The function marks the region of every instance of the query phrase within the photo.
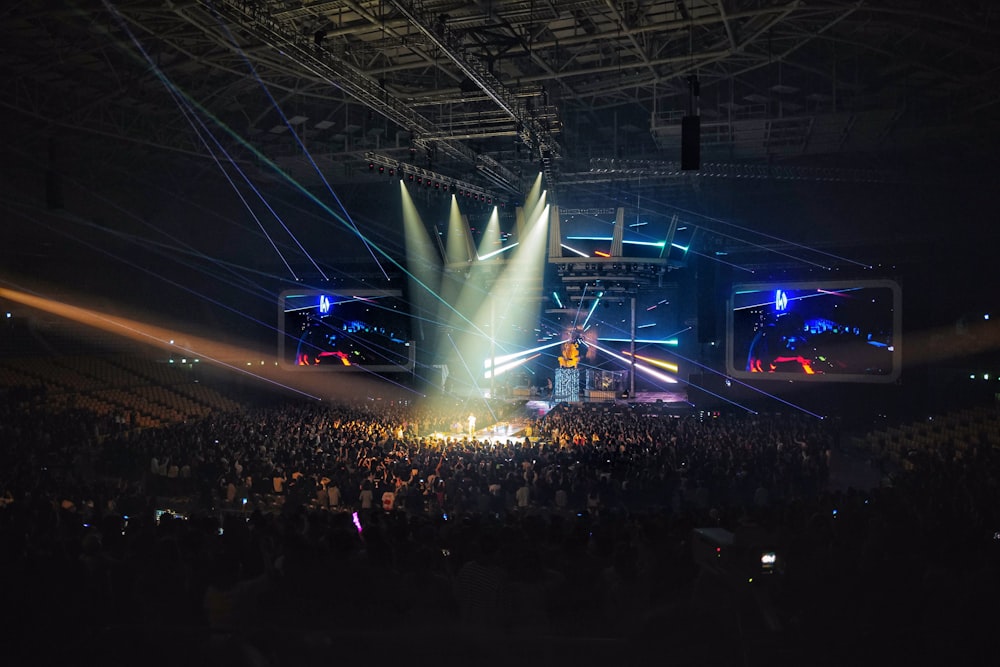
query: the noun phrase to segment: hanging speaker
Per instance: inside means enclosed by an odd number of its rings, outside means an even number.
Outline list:
[[[681,170],[696,170],[700,169],[700,116],[692,115],[687,115],[682,117],[681,152]]]

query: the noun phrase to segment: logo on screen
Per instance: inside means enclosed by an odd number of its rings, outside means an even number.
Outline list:
[[[321,295],[319,301],[319,312],[322,314],[326,314],[330,312],[331,303],[329,297],[325,295]]]
[[[776,311],[781,312],[786,310],[788,305],[788,298],[786,293],[783,290],[779,289],[775,293],[775,307]]]

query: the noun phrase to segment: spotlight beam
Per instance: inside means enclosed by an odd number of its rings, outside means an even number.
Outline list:
[[[608,349],[601,346],[593,345],[596,349],[628,365],[632,366],[648,375],[665,383],[672,384],[677,384],[679,380],[671,376],[661,373],[658,371],[638,363],[634,363],[630,360]]]
[[[468,374],[471,382],[475,388],[478,396],[482,396],[482,390],[475,375],[472,371],[451,335],[449,333],[447,337],[454,349],[456,355],[462,363]],[[497,420],[496,415],[488,401],[484,401],[485,405],[490,412],[495,423]]]
[[[801,295],[787,300],[790,302],[811,298],[826,296],[847,296],[847,292],[858,290],[862,288],[849,288],[849,289],[837,291],[819,290],[814,294],[809,294]],[[763,302],[765,303],[753,304],[732,309],[735,311],[751,309],[773,305],[773,302]]]
[[[488,368],[495,364],[502,364],[520,357],[527,356],[564,343],[569,341],[569,339],[555,341],[548,344],[525,350],[516,353],[498,356],[494,359],[486,359],[484,363],[484,368]]]
[[[512,250],[520,244],[516,242],[512,244],[503,248],[493,251],[481,256],[477,254],[477,260],[482,261],[490,259],[505,252]]]
[[[254,154],[257,159],[268,166],[280,177],[337,221],[346,227],[366,245],[378,252],[385,259],[432,296],[454,312],[461,319],[478,331],[478,327],[450,305],[445,302],[432,288],[413,274],[409,270],[382,248],[372,242],[354,225],[350,223],[320,200],[303,185],[288,174],[259,150],[217,118],[211,115],[205,108],[191,101],[197,108],[215,122],[233,138]],[[108,5],[109,10],[115,12],[113,8]],[[124,20],[116,13],[120,21]],[[327,77],[322,78],[329,81]]]
[[[252,62],[240,45],[226,24],[217,16],[218,23],[224,29],[236,51],[242,56],[249,70],[264,92],[288,129],[305,156],[315,171],[343,212],[347,221],[357,234],[386,280],[390,280],[388,274],[369,244],[360,231],[346,208],[315,161],[311,153],[308,149],[258,73]]]
[[[560,248],[561,247],[574,253],[581,257],[590,258],[588,254],[569,246],[565,244],[560,244]]]
[[[209,154],[219,167],[235,192],[256,222],[272,246],[288,269],[293,278],[298,279],[291,267],[265,229],[257,216],[253,211],[224,168],[215,153],[206,141],[204,135],[208,135],[216,145],[218,150],[222,152],[248,185],[254,192],[282,227],[325,280],[329,279],[313,258],[270,205],[262,194],[253,184],[249,178],[215,136],[208,128],[202,119],[197,115],[193,101],[176,86],[157,65],[133,33],[119,12],[105,0],[104,4],[117,18],[121,26],[126,32],[147,63],[175,101],[184,117],[191,126]],[[273,99],[265,86],[265,91],[274,103]],[[194,121],[202,128],[200,132]],[[259,76],[253,71],[256,78],[260,81]],[[278,108],[279,114],[284,114]],[[347,215],[346,208],[344,211]]]
[[[75,241],[97,252],[113,258],[146,274],[155,277],[163,282],[190,294],[204,301],[211,303],[273,331],[278,331],[277,327],[272,324],[250,317],[246,313],[218,300],[208,297],[204,294],[152,271],[144,265],[137,262],[114,255],[102,246],[71,235],[62,230],[58,230],[49,225],[45,225],[49,229]],[[20,212],[14,212],[32,222],[37,222]]]
[[[233,357],[246,356],[247,352],[236,347],[122,317],[109,315],[101,312],[63,303],[25,292],[0,287],[0,297],[91,327],[99,329],[168,351],[178,350],[190,356],[204,359],[309,398],[320,400],[318,397],[265,376],[244,369],[221,360],[222,353]],[[175,343],[175,339],[186,339],[195,343],[197,347]]]
[[[762,395],[821,420],[825,419],[825,417],[784,399],[776,395],[768,393],[747,383],[719,372],[717,370],[688,358],[675,353],[676,357],[687,363],[708,371],[716,375],[723,376],[733,382]],[[698,388],[709,393],[713,393],[703,388],[699,387]]]
[[[216,155],[208,145],[202,134],[194,124],[191,119],[197,122],[204,134],[211,138],[215,145],[271,214],[323,278],[329,280],[326,274],[289,228],[248,176],[205,123],[196,113],[194,107],[186,97],[178,92],[173,84],[164,79],[164,85],[168,88],[185,117],[232,187],[253,217],[260,224],[259,220],[236,187]],[[263,230],[269,241],[270,236]]]
[[[580,298],[579,304],[576,312],[574,316],[573,325],[574,329],[577,325],[579,315],[583,307],[584,300],[586,296],[589,285],[585,282]]]
[[[663,202],[657,201],[655,202],[685,214],[694,216],[732,228],[758,235],[770,240],[779,242],[783,245],[789,245],[840,261],[847,262],[866,269],[871,269],[870,265],[855,261],[843,256],[828,252],[780,237],[768,234],[752,228],[727,221]],[[744,240],[744,242],[754,247],[765,248],[765,246],[754,244]],[[805,262],[811,264],[812,262]]]
[[[261,197],[247,177],[201,120],[194,112],[193,106],[154,62],[115,8],[104,2],[109,10],[116,15],[120,24],[176,103],[182,114],[229,183],[231,187],[259,227],[294,279],[298,280],[296,274],[264,227],[262,223],[234,182],[204,137],[203,132],[208,135],[250,186]],[[203,130],[197,129],[199,124]]]
[[[582,325],[582,328],[586,330],[589,322],[600,301],[603,296],[603,292],[600,292],[594,300],[592,305],[585,320]]]
[[[518,367],[525,363],[541,356],[540,354],[534,354],[534,355],[517,360],[504,365],[495,367],[494,369],[485,371],[484,378],[489,379],[494,378]]]
[[[655,366],[676,374],[679,372],[679,368],[677,364],[642,355],[636,354],[635,358],[646,362]],[[629,351],[622,351],[622,354],[629,357],[633,356]]]
[[[644,344],[656,344],[672,346],[677,346],[679,341],[675,338],[667,338],[665,339],[636,339],[634,342]],[[621,338],[601,337],[597,340],[604,342],[631,342],[631,338]]]

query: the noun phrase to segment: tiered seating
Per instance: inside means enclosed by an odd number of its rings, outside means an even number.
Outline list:
[[[122,387],[146,384],[147,380],[138,374],[132,373],[111,362],[107,358],[91,356],[75,357],[58,357],[58,364],[67,368],[71,369],[80,374],[95,379],[100,383],[101,387],[112,386]]]
[[[137,357],[121,357],[113,360],[114,365],[144,379],[148,382],[166,386],[190,383],[191,379],[188,370],[174,365],[160,362],[152,359]]]
[[[6,363],[17,371],[39,378],[52,390],[76,392],[84,392],[100,388],[101,384],[96,380],[80,374],[56,363],[49,357],[35,357],[7,360]]]
[[[169,388],[186,399],[190,399],[199,404],[220,411],[232,411],[240,409],[240,404],[224,396],[212,388],[192,380],[190,376],[190,370],[152,360],[135,357],[126,357],[113,361],[118,365],[158,384]],[[182,400],[181,405],[187,405]]]
[[[181,385],[174,387],[175,390],[188,396],[218,411],[236,411],[242,407],[239,403],[224,396],[216,390],[205,385],[199,384],[190,384],[188,385]]]
[[[38,388],[43,387],[45,383],[38,376],[25,371],[16,363],[12,364],[8,362],[16,360],[5,360],[0,362],[0,387],[8,389],[15,387]]]
[[[973,446],[983,444],[1000,448],[1000,406],[977,406],[942,415],[937,415],[921,420],[888,427],[867,433],[861,440],[861,445],[898,461],[905,461],[909,452],[916,451],[933,454],[953,450],[959,455]]]
[[[0,387],[38,389],[46,404],[53,410],[85,409],[100,415],[128,416],[134,426],[144,428],[201,418],[216,410],[232,411],[240,409],[240,405],[193,379],[189,369],[179,368],[151,360],[132,357],[74,356],[33,356],[13,359],[5,359],[0,362]]]
[[[105,401],[130,411],[133,426],[140,428],[155,428],[173,421],[179,421],[179,415],[172,415],[163,410],[159,410],[140,397],[131,392],[120,389],[115,388],[100,390],[94,393],[95,398]]]
[[[203,417],[211,413],[211,409],[204,405],[195,402],[179,394],[171,388],[159,386],[146,385],[134,387],[135,394],[156,405],[161,406],[166,410],[181,417],[181,419]]]

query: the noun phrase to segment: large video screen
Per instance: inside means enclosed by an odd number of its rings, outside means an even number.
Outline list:
[[[288,290],[279,295],[279,358],[283,366],[291,368],[336,371],[402,372],[413,369],[416,344],[411,340],[409,311],[399,291],[374,290],[335,291]]]
[[[898,284],[890,280],[869,281],[769,283],[733,285],[729,305],[727,323],[727,371],[736,378],[823,381],[892,382],[898,378],[901,368],[901,292]]]

